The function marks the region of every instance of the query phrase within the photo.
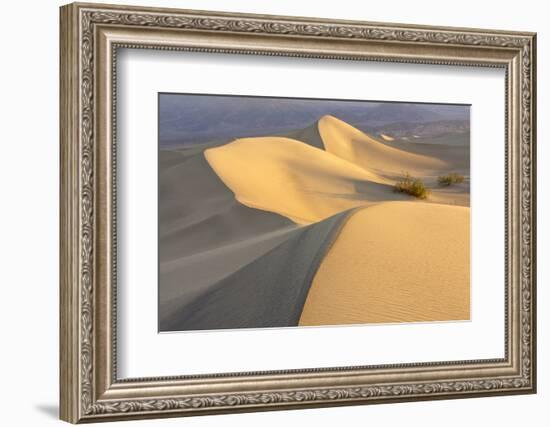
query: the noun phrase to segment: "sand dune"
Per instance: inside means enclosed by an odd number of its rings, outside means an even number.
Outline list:
[[[251,262],[240,269],[205,288],[199,293],[183,295],[177,298],[171,312],[160,320],[162,331],[222,329],[296,326],[301,315],[313,276],[327,249],[330,245],[347,213],[347,211],[318,223],[292,231],[284,241],[267,253],[260,254]]]
[[[413,202],[388,202],[374,206],[357,210],[350,216],[315,275],[299,324],[310,325],[425,321],[469,319],[469,293],[470,289],[469,274],[469,208]]]
[[[432,140],[421,138],[417,141],[405,144],[399,142],[385,141],[384,144],[402,151],[438,159],[444,161],[448,166],[446,170],[437,172],[429,171],[419,175],[430,189],[431,193],[427,201],[432,203],[456,205],[470,207],[470,150],[469,145],[441,144],[435,144],[427,142]],[[437,180],[438,175],[445,175],[451,172],[458,173],[465,177],[465,182],[448,187],[440,187]],[[440,137],[439,140],[444,142],[444,137]]]
[[[159,309],[161,325],[165,325],[166,319],[170,319],[175,313],[180,311],[183,307],[187,307],[188,302],[196,299],[213,289],[219,282],[257,259],[288,239],[295,232],[300,229],[296,225],[267,233],[259,233],[255,236],[242,240],[222,245],[218,247],[190,255],[178,257],[168,261],[161,261],[160,270],[163,291],[159,293]]]
[[[465,146],[448,144],[437,144],[426,142],[431,140],[420,138],[412,142],[404,144],[396,141],[384,141],[385,145],[413,154],[435,158],[441,160],[447,164],[447,171],[452,171],[459,172],[465,175],[469,175],[470,167],[470,149],[469,145]],[[441,138],[442,142],[445,139]]]
[[[462,148],[431,144],[399,143],[386,135],[374,138],[332,116],[325,116],[311,126],[281,136],[255,137],[161,150],[159,156],[159,320],[161,331],[311,325],[469,319],[469,209],[451,205],[469,206],[469,153]],[[433,192],[426,202],[393,191],[394,182],[406,171],[423,179]],[[452,187],[437,188],[437,175],[456,171],[467,176],[466,182]]]
[[[235,194],[237,200],[248,207],[276,213],[284,216],[299,224],[313,223],[354,207],[399,198],[404,199],[408,197],[394,193],[390,182],[377,174],[324,151],[292,139],[276,137],[261,137],[240,139],[221,147],[205,150],[205,157],[212,168],[221,179]]]
[[[468,207],[470,206],[470,189],[469,176],[464,183],[456,184],[447,187],[438,185],[434,183],[434,187],[429,197],[429,202],[440,204],[444,204]]]
[[[175,150],[161,150],[159,154],[159,315],[161,323],[177,306],[177,301],[205,292],[222,278],[236,271],[282,242],[287,232],[296,229],[296,225],[285,217],[272,213],[249,208],[236,201],[233,193],[224,185],[205,160],[203,152],[208,145]]]
[[[247,207],[237,202],[233,194],[223,183],[207,163],[202,152],[189,157],[177,152],[166,152],[161,152],[161,161],[169,162],[170,167],[164,167],[162,162],[159,177],[159,218],[160,258],[164,261],[217,247],[223,244],[283,228],[293,224],[287,218],[271,213],[261,212]]]
[[[406,171],[418,175],[424,175],[432,171],[447,170],[448,166],[444,161],[431,157],[407,152],[385,144],[366,134],[346,123],[332,116],[323,116],[318,122],[319,132],[324,143],[326,151],[355,164],[384,176],[394,177],[401,175]]]
[[[393,141],[396,139],[388,135],[381,133],[380,136],[383,140],[388,141]]]
[[[311,125],[303,129],[296,130],[292,132],[287,133],[283,135],[276,135],[279,136],[294,139],[320,149],[323,150],[325,149],[324,143],[319,132],[318,122],[316,122]]]

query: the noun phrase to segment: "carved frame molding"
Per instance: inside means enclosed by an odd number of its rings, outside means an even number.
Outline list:
[[[474,396],[504,393],[533,393],[536,382],[535,297],[536,197],[535,174],[535,34],[327,20],[84,4],[71,4],[61,8],[61,407],[61,419],[74,422],[274,409]],[[116,281],[116,200],[114,138],[116,127],[116,50],[122,47],[345,59],[501,67],[507,70],[507,206],[508,277],[506,355],[504,360],[476,361],[373,367],[360,367],[219,375],[188,378],[137,379],[133,381],[118,381],[116,372],[116,286],[105,287],[103,278],[109,277]],[[273,388],[240,387],[239,382],[248,384],[271,375],[275,378]],[[210,387],[198,393],[184,387],[188,384],[201,384]],[[333,378],[353,373],[347,386]],[[173,40],[186,35],[193,38],[183,44]],[[365,381],[350,381],[363,373]],[[162,43],[165,34],[171,42]]]

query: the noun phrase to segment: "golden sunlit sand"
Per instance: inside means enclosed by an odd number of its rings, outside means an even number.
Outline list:
[[[331,116],[323,116],[318,122],[319,132],[324,143],[326,151],[348,161],[382,175],[394,177],[403,174],[407,171],[413,174],[422,175],[430,174],[430,172],[449,168],[446,163],[436,158],[415,154],[386,145],[341,120]]]
[[[220,178],[234,193],[237,200],[247,206],[284,215],[299,224],[309,224],[358,206],[381,202],[398,196],[393,193],[391,183],[377,174],[325,151],[288,138],[272,137],[239,139],[227,145],[206,150],[205,156],[210,165]]]
[[[282,215],[301,225],[315,223],[340,212],[354,208],[320,265],[311,286],[300,320],[300,325],[310,325],[455,320],[469,319],[469,207],[469,192],[462,187],[435,188],[427,201],[421,201],[392,191],[400,172],[409,171],[429,182],[435,182],[437,173],[448,169],[448,163],[436,157],[407,151],[385,144],[332,116],[323,116],[318,123],[318,133],[325,150],[290,138],[274,137],[243,138],[223,146],[206,150],[205,157],[214,171],[244,205]],[[315,140],[315,128],[311,127],[300,134],[302,138]],[[391,142],[393,138],[381,135],[384,140]]]
[[[407,202],[388,202],[382,204],[357,210],[349,218],[317,271],[308,295],[299,324],[303,326],[316,325],[426,321],[466,320],[470,318],[469,253],[469,208],[434,204]]]
[[[380,136],[383,140],[387,141],[391,141],[390,142],[395,140],[396,139],[388,135],[381,133]]]
[[[176,194],[161,212],[169,219],[161,230],[164,250],[161,268],[166,285],[161,300],[168,329],[188,328],[257,326],[273,315],[267,326],[299,325],[303,326],[403,322],[466,320],[470,319],[469,206],[469,147],[448,144],[401,142],[382,132],[372,136],[329,114],[309,126],[280,136],[247,137],[205,148],[189,160],[180,152],[174,152],[167,158],[172,166],[162,174],[161,190]],[[394,190],[405,175],[419,180],[429,192],[423,200]],[[450,173],[466,175],[460,184],[444,187],[438,185],[438,177]],[[191,208],[184,224],[179,217],[183,201],[190,196],[202,200]],[[246,311],[249,317],[239,315],[232,304],[243,304],[254,308]],[[199,180],[209,190],[205,197],[198,186],[180,184]],[[198,295],[208,298],[208,304],[196,305]],[[182,277],[189,278],[187,286],[181,287]]]

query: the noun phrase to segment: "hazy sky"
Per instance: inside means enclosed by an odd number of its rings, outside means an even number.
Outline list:
[[[331,114],[353,125],[366,129],[390,123],[422,123],[446,120],[469,120],[469,105],[464,105],[334,100],[238,96],[178,94],[159,94],[159,136],[161,145],[196,143],[235,137],[274,134],[307,127],[326,114]]]

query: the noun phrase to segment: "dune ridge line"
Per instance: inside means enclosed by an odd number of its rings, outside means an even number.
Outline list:
[[[470,253],[464,237],[449,234],[445,227],[469,234],[469,159],[461,147],[448,148],[432,144],[403,143],[385,134],[370,135],[333,116],[325,115],[308,127],[277,136],[248,137],[161,152],[164,167],[159,175],[163,196],[159,214],[161,219],[160,274],[159,329],[164,331],[375,323],[434,320],[469,319],[469,262],[463,260]],[[394,184],[407,172],[423,179],[433,188],[439,174],[449,173],[451,169],[467,172],[466,182],[460,186],[434,189],[434,194],[424,202],[394,191]],[[420,242],[425,259],[411,249],[411,242]],[[448,247],[441,240],[444,236],[459,243],[455,249]],[[438,265],[440,277],[425,266]],[[424,277],[427,281],[421,285],[418,277]],[[425,300],[415,299],[415,292]]]

